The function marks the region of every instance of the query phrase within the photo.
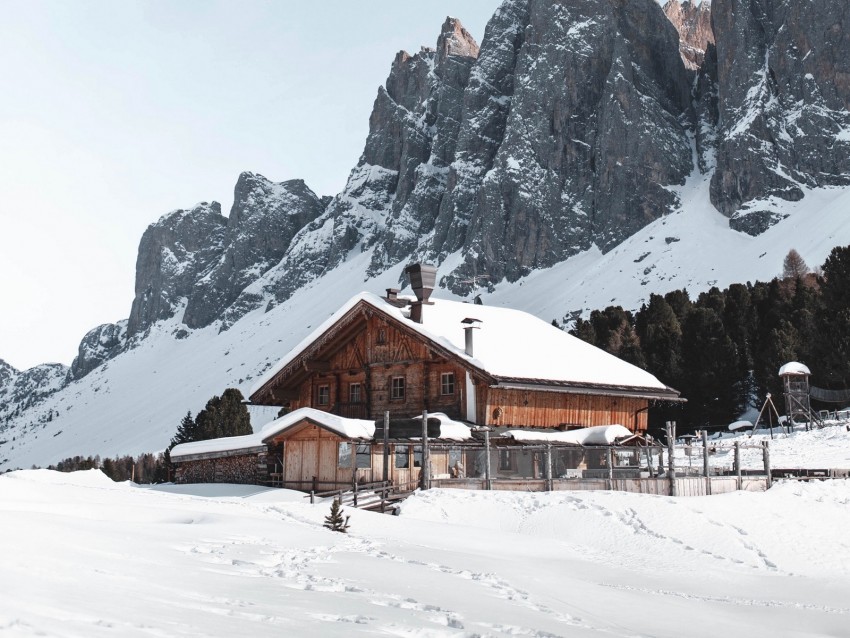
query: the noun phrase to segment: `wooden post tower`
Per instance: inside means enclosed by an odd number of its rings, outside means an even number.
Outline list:
[[[779,376],[783,379],[786,415],[787,419],[793,423],[795,417],[800,415],[806,419],[807,430],[815,421],[811,406],[809,377],[811,373],[807,366],[798,362],[788,362],[779,369]]]

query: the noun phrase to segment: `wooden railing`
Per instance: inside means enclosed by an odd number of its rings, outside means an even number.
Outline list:
[[[409,496],[418,486],[418,482],[410,482],[402,484],[394,484],[391,480],[365,483],[349,484],[338,484],[340,488],[320,492],[311,490],[305,498],[310,497],[310,504],[315,504],[316,499],[337,498],[344,505],[362,509],[369,509],[384,512],[391,508],[392,504]]]
[[[361,402],[359,403],[336,403],[333,407],[331,411],[335,415],[347,418],[362,419],[368,419],[369,415],[368,415],[366,403]]]

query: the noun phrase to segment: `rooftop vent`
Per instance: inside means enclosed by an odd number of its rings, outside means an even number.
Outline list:
[[[399,290],[395,288],[386,288],[386,301],[391,304],[399,308],[407,306],[408,302],[404,299],[399,299],[398,294]]]

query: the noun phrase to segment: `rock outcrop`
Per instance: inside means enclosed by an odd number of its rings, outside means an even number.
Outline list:
[[[714,37],[711,25],[711,0],[668,0],[663,8],[665,15],[676,28],[680,36],[679,46],[680,54],[686,67],[695,71],[702,66],[707,48],[714,43]]]
[[[235,187],[234,202],[228,219],[226,232],[222,240],[225,247],[221,255],[197,280],[189,297],[183,321],[190,328],[203,327],[223,318],[226,310],[228,325],[237,320],[247,312],[263,304],[264,299],[242,293],[244,289],[283,258],[297,232],[324,212],[325,205],[320,198],[299,179],[278,183],[273,182],[260,175],[246,172],[241,174]]]
[[[713,30],[716,37],[718,112],[717,160],[711,186],[711,202],[730,219],[732,227],[756,235],[782,218],[780,200],[796,201],[803,197],[805,187],[850,184],[850,35],[845,27],[850,23],[850,4],[842,0],[818,0],[806,2],[781,2],[777,0],[714,0],[712,11]]]
[[[128,324],[128,336],[132,337],[144,331],[157,321],[170,318],[192,293],[198,280],[223,257],[226,247],[227,219],[223,216],[218,202],[207,203],[203,202],[189,210],[176,210],[164,216],[157,222],[148,227],[141,239],[136,267],[135,297],[133,301]]]
[[[123,350],[127,342],[127,319],[116,324],[104,324],[93,329],[84,336],[78,348],[78,354],[73,361],[69,371],[69,380],[75,380],[83,377],[93,370],[118,354]]]
[[[659,7],[652,0],[623,3],[606,0],[548,2],[532,0],[527,3],[505,3],[528,21],[503,31],[510,38],[486,40],[482,46],[482,61],[489,46],[516,52],[512,69],[512,93],[503,97],[510,107],[492,164],[477,183],[468,180],[463,190],[477,193],[471,204],[471,214],[462,247],[467,262],[454,274],[463,277],[486,271],[492,279],[513,281],[537,268],[548,267],[596,244],[605,252],[641,227],[675,208],[678,200],[668,187],[682,183],[693,168],[687,130],[693,123],[687,74],[678,53],[678,35]],[[459,148],[458,153],[479,154],[473,135],[465,135],[471,146]],[[465,120],[474,128],[477,114],[467,111]],[[515,31],[524,33],[521,47],[516,51]],[[466,287],[455,277],[451,287],[459,291]],[[434,253],[451,252],[436,244]]]
[[[67,366],[58,363],[42,364],[20,372],[0,359],[0,433],[17,416],[39,403],[49,396],[67,385],[69,370]]]

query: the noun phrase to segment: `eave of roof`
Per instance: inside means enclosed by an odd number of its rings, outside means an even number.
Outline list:
[[[491,387],[496,388],[514,389],[575,394],[630,397],[673,402],[686,402],[687,400],[681,397],[678,391],[669,387],[663,390],[633,386],[609,385],[564,381],[560,382],[540,379],[520,379],[499,377]]]

